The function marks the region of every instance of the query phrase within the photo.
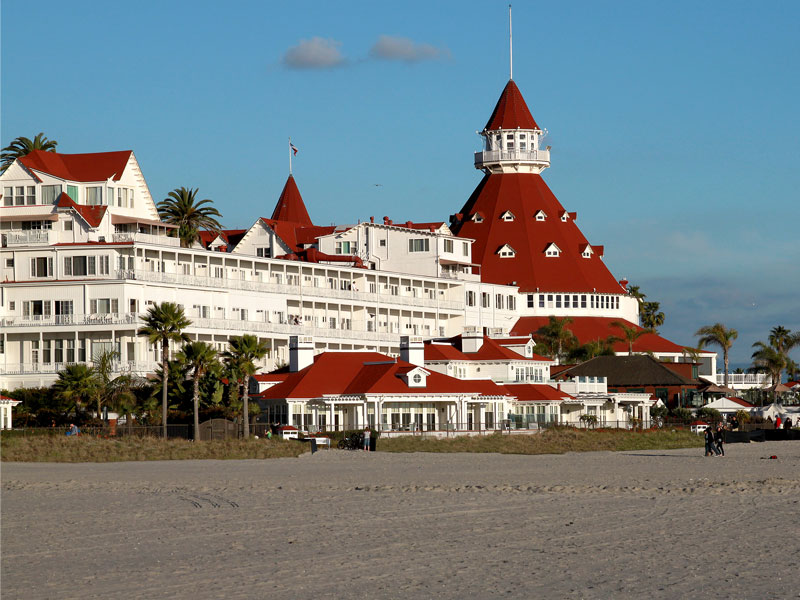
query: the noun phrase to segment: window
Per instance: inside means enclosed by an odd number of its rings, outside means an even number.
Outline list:
[[[356,244],[354,242],[346,241],[341,242],[336,242],[335,247],[335,254],[341,255],[342,254],[354,254]]]
[[[16,196],[15,205],[24,205],[25,199],[25,190],[24,186],[19,186],[15,188],[16,190]]]
[[[420,384],[422,381],[422,377],[419,373],[415,373],[413,377],[413,382],[416,384]]]
[[[581,295],[581,308],[587,308],[587,299],[586,295]]]
[[[506,244],[499,249],[498,253],[500,257],[506,258],[515,256],[515,251],[513,248]]]
[[[102,205],[102,188],[99,186],[87,186],[86,189],[86,204],[91,205]]]
[[[565,295],[564,298],[564,308],[570,308],[570,295]]]
[[[546,215],[543,210],[539,210],[535,215],[536,222],[537,221],[545,221],[546,217]]]
[[[64,361],[63,354],[63,340],[58,339],[54,341],[54,362],[58,363],[62,363]]]
[[[109,187],[107,191],[107,195],[108,203],[110,206],[114,206],[115,196],[115,189],[111,187]]]
[[[26,205],[34,205],[36,202],[36,186],[27,186]]]
[[[68,339],[66,342],[66,360],[69,364],[75,362],[75,339]]]
[[[556,308],[561,308],[562,306],[562,297],[559,293],[555,296]]]
[[[544,308],[545,306],[545,298],[544,294],[539,294],[538,297],[538,304],[539,308]]]
[[[514,138],[513,134],[510,134],[506,135],[506,149],[509,150],[513,150],[514,148]]]
[[[429,241],[428,237],[423,239],[409,239],[409,252],[429,252]]]
[[[508,310],[516,310],[516,297],[511,295],[507,296],[507,301],[506,305]]]
[[[68,316],[73,314],[73,301],[69,300],[56,300],[55,303],[55,314],[59,316]]]
[[[556,244],[552,243],[546,248],[545,252],[546,256],[551,257],[558,257],[560,254],[560,250]]]
[[[42,195],[42,204],[55,204],[62,191],[62,185],[41,185]]]
[[[382,247],[386,247],[387,244],[386,239],[382,239],[380,240],[379,241],[379,246]]]
[[[466,302],[467,306],[475,306],[476,296],[475,292],[473,291],[467,291],[466,294]]]
[[[5,187],[3,194],[4,206],[13,206],[13,187]]]
[[[501,216],[501,219],[506,222],[512,222],[516,219],[513,213],[509,211],[505,211]]]
[[[496,301],[495,305],[497,309],[503,309],[504,305],[503,296],[502,294],[496,294]]]
[[[573,295],[572,298],[572,302],[573,308],[578,308],[578,295]]]
[[[53,275],[53,257],[40,257],[38,258],[31,258],[31,277],[49,277]]]
[[[267,258],[271,258],[271,249],[268,247],[260,247],[262,248],[257,248],[257,256],[260,257]]]
[[[530,308],[534,308],[535,304],[535,299],[534,294],[528,294],[527,297],[527,307]]]
[[[78,193],[79,189],[77,186],[68,185],[67,188],[67,193],[68,195],[74,202],[79,203]]]
[[[527,147],[527,143],[526,134],[520,134],[519,136],[520,150],[524,152],[526,151]]]
[[[490,294],[486,292],[484,292],[483,291],[481,300],[483,309],[484,308],[490,308]]]
[[[462,242],[462,255],[464,256],[468,256],[469,254],[469,243],[467,242]]]
[[[93,314],[103,314],[118,313],[118,299],[100,298],[102,299],[90,299],[90,312]]]
[[[14,259],[12,258],[8,259],[6,259],[5,264],[6,268],[13,268],[14,266]]]
[[[453,253],[454,245],[454,244],[453,240],[449,239],[445,239],[444,242],[444,252],[447,253]]]
[[[28,231],[52,230],[52,221],[40,221],[22,221],[22,231]]]
[[[472,217],[472,220],[476,223],[482,223],[484,219],[483,220],[483,216],[479,213],[474,213]]]
[[[63,224],[63,229],[66,233],[67,232],[73,231],[73,221],[71,220],[65,220]]]
[[[547,307],[549,308],[553,308],[553,304],[554,298],[552,294],[548,294],[547,297]]]

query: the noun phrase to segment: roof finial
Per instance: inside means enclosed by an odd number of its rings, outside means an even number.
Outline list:
[[[510,54],[509,58],[510,62],[510,80],[513,79],[513,48],[512,25],[512,6],[513,5],[509,4],[509,50]]]
[[[292,155],[293,157],[292,149],[293,145],[292,147],[291,137],[290,136],[288,140],[289,142],[289,174],[291,177],[292,173]]]

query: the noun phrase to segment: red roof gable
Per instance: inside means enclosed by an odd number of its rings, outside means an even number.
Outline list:
[[[569,394],[559,390],[550,385],[544,384],[504,384],[503,386],[509,395],[516,396],[519,402],[542,401],[560,401],[574,398]]]
[[[522,293],[535,291],[574,292],[624,293],[623,289],[602,261],[602,246],[592,246],[595,251],[588,259],[581,255],[581,250],[588,242],[574,220],[562,221],[557,217],[564,209],[539,174],[500,173],[485,175],[461,211],[467,218],[453,225],[455,235],[473,239],[472,256],[474,262],[481,264],[481,277],[483,281],[507,285],[516,282]],[[515,257],[501,257],[495,250],[507,244],[516,250]],[[545,256],[545,247],[553,242],[561,251],[558,257]],[[514,221],[504,221],[500,215],[510,210],[515,216]],[[486,218],[481,222],[472,221],[470,216],[478,211]],[[536,221],[535,214],[542,210],[547,216],[544,221]]]
[[[621,322],[631,327],[642,328],[621,318],[601,317],[572,317],[572,322],[566,326],[575,334],[580,344],[584,344],[590,341],[606,339],[610,336],[620,337],[622,332],[618,327],[612,326],[612,322]],[[683,353],[684,347],[674,343],[656,334],[650,333],[641,336],[635,341],[633,346],[634,352],[660,352]],[[512,334],[522,335],[533,334],[550,321],[548,316],[540,317],[521,317],[512,328]],[[628,352],[628,343],[623,341],[615,344],[614,348],[615,352]]]
[[[418,367],[400,360],[395,360],[385,355],[373,352],[326,352],[316,356],[313,364],[298,372],[289,374],[285,381],[270,388],[257,396],[266,399],[303,398],[317,398],[326,395],[353,395],[369,393],[413,394],[411,395],[459,393],[498,396],[506,395],[506,390],[489,380],[463,380],[432,372],[426,377],[426,386],[417,388],[407,386],[400,375]]]
[[[501,94],[492,114],[483,130],[513,129],[540,129],[533,118],[521,93],[513,80],[509,80]]]
[[[61,208],[71,208],[75,210],[91,227],[95,228],[99,226],[107,210],[107,206],[89,206],[76,204],[66,192],[62,192],[57,201],[56,205]]]
[[[311,226],[312,222],[303,201],[298,188],[292,175],[289,176],[280,196],[271,218],[275,220],[296,223],[305,226]]]
[[[738,404],[743,407],[748,408],[752,408],[755,406],[754,405],[740,398],[736,397],[727,397],[726,399]]]
[[[132,151],[124,151],[97,153],[73,154],[63,154],[39,150],[35,150],[27,155],[18,159],[26,168],[42,172],[66,180],[80,182],[98,182],[110,179],[119,180],[131,156]]]

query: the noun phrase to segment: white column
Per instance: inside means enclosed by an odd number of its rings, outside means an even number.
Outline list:
[[[329,427],[333,428],[335,423],[334,416],[334,404],[332,401],[329,406]]]

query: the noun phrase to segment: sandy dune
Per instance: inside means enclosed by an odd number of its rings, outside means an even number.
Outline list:
[[[2,463],[2,598],[262,598],[266,597],[419,598],[509,597],[518,598],[686,598],[719,585],[713,597],[770,598],[800,597],[800,444],[786,442],[728,446],[728,457],[705,459],[700,450],[526,456],[417,454],[413,455],[331,451],[275,461],[194,461],[74,465]]]

